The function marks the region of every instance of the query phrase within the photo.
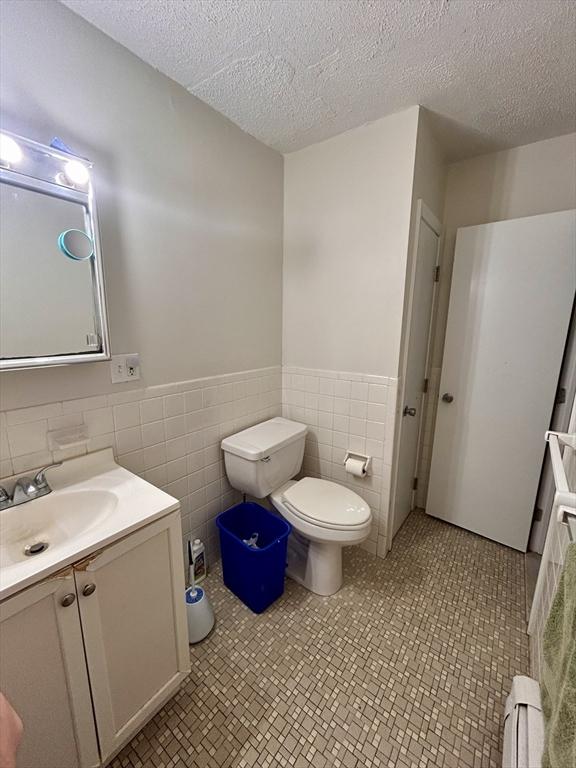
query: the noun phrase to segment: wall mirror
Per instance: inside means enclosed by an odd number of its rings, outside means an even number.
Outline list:
[[[0,133],[0,369],[16,369],[94,361],[110,358],[103,275],[94,194],[90,177],[92,164],[85,159],[7,132]]]

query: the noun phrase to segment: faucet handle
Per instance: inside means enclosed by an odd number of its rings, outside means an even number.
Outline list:
[[[0,486],[0,503],[5,502],[10,500],[10,495],[6,490],[4,487]]]
[[[45,475],[46,471],[53,468],[63,465],[61,461],[47,465],[38,471],[34,478],[34,484],[38,490],[39,489],[49,487]]]

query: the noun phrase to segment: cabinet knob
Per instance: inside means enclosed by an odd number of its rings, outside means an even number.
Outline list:
[[[71,606],[74,602],[77,596],[73,593],[67,593],[61,600],[61,604],[63,607],[67,607]]]
[[[446,403],[452,403],[454,399],[453,395],[449,393],[444,393],[442,396],[442,401]]]
[[[87,584],[83,587],[82,592],[83,596],[88,596],[92,595],[95,591],[97,586],[93,583],[88,583],[90,584]]]

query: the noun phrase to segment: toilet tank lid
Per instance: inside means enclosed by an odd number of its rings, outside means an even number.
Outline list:
[[[304,437],[307,430],[306,425],[279,417],[276,417],[239,432],[224,439],[221,444],[222,450],[253,461],[259,460]]]

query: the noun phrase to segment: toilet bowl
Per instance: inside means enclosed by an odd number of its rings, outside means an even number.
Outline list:
[[[368,537],[371,523],[371,513],[367,504],[355,493],[336,483],[319,479],[306,477],[298,481],[290,481],[269,496],[274,507],[292,526],[294,532],[289,542],[287,575],[314,593],[326,596],[336,593],[342,587],[342,547],[360,543]]]
[[[371,513],[368,506],[360,496],[347,488],[334,482],[308,477],[294,481],[301,468],[307,427],[296,422],[277,417],[244,430],[223,440],[221,446],[224,453],[226,472],[231,485],[242,492],[261,499],[269,497],[274,507],[293,527],[288,546],[288,575],[311,591],[321,595],[330,595],[339,590],[342,584],[342,547],[360,543],[368,537],[371,523]]]

